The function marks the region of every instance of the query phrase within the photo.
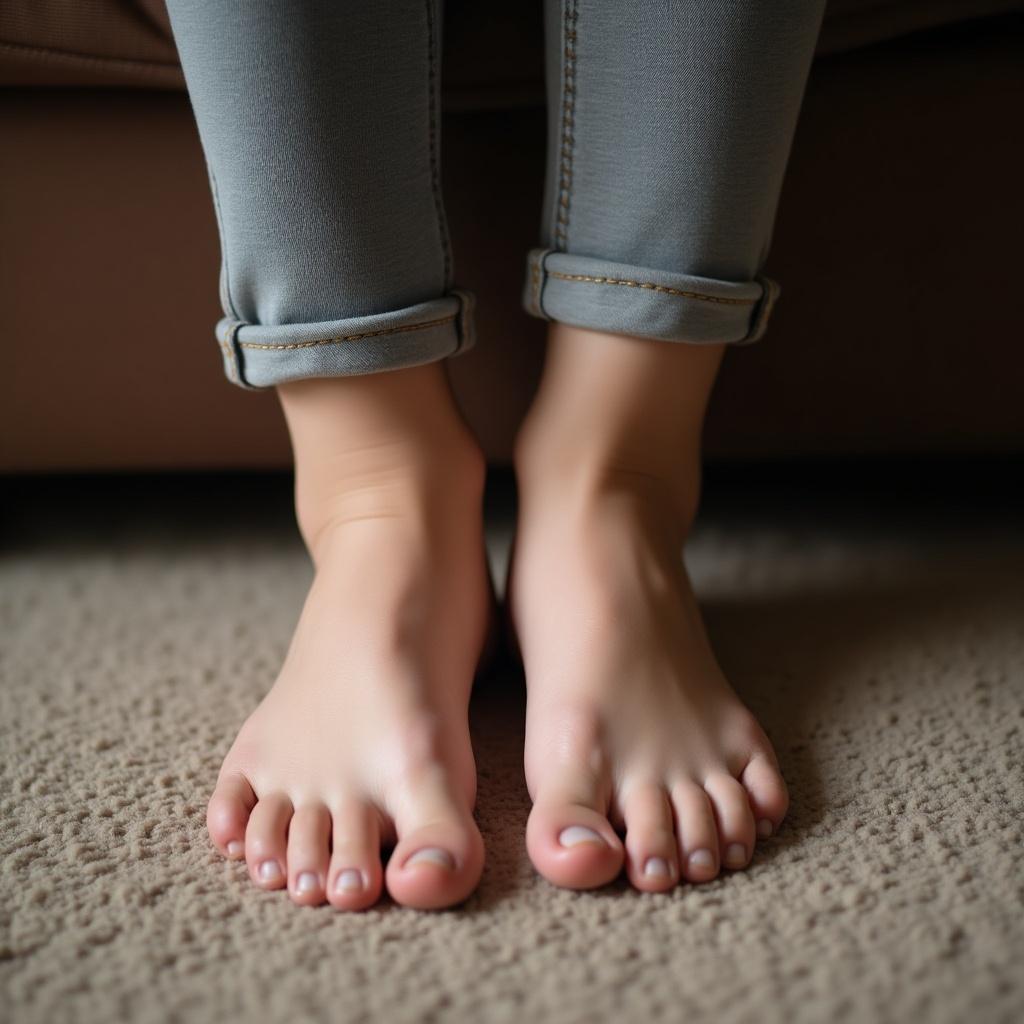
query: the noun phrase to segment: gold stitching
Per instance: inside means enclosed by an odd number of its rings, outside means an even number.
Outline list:
[[[728,305],[747,305],[756,303],[757,299],[730,298],[714,296],[672,288],[647,282],[639,282],[627,279],[619,279],[586,275],[571,275],[549,270],[548,276],[571,281],[582,281],[605,284],[637,287],[675,295],[696,300]]]
[[[293,350],[362,339],[384,335],[408,332],[453,322],[457,318],[454,314],[450,316],[422,323],[343,336],[338,336],[321,340],[287,344],[271,344],[248,342],[237,342],[238,347],[262,350]]]

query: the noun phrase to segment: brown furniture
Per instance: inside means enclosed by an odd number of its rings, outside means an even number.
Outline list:
[[[782,284],[782,296],[764,341],[728,354],[709,416],[705,445],[711,457],[891,452],[1003,452],[1024,450],[1024,336],[1019,305],[1024,166],[1024,19],[1018,2],[847,0],[830,5],[797,131],[767,271]],[[274,394],[244,392],[225,380],[215,340],[219,246],[201,149],[161,0],[5,0],[0,10],[0,286],[4,371],[0,380],[0,470],[287,466],[287,439]],[[480,340],[475,350],[449,363],[462,401],[492,460],[504,461],[538,373],[545,326],[519,309],[525,251],[538,242],[545,134],[541,0],[512,6],[447,0],[444,54],[443,181],[459,282],[477,292]]]

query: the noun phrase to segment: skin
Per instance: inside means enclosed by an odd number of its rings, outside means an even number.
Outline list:
[[[273,689],[245,723],[226,757],[206,815],[211,839],[226,857],[246,860],[254,885],[286,890],[296,903],[359,910],[375,904],[384,889],[400,904],[430,910],[463,901],[479,883],[484,861],[483,841],[473,819],[476,776],[467,723],[470,690],[495,619],[480,516],[485,459],[456,408],[442,363],[361,377],[302,380],[278,387],[295,454],[297,520],[316,572],[290,647]],[[528,690],[525,771],[534,805],[527,826],[527,848],[537,870],[555,885],[587,889],[607,883],[624,869],[639,890],[662,891],[748,865],[757,837],[777,829],[786,811],[787,794],[769,740],[726,682],[712,653],[680,555],[699,500],[699,433],[723,347],[654,342],[552,324],[543,381],[517,440],[515,462],[521,506],[508,583],[509,626],[524,661]],[[393,849],[383,869],[381,847]]]
[[[492,614],[481,514],[485,461],[455,408],[443,368],[436,364],[362,377],[303,380],[278,387],[295,454],[297,522],[317,571],[275,686],[244,725],[225,760],[206,815],[211,838],[227,857],[246,860],[253,883],[264,889],[286,889],[296,904],[315,905],[328,901],[341,910],[361,910],[378,901],[384,886],[399,904],[425,909],[454,905],[474,891],[483,869],[483,842],[472,815],[477,782],[466,717],[470,692]],[[381,846],[395,846],[384,871],[381,865]]]
[[[680,554],[700,500],[700,427],[725,346],[676,345],[553,324],[541,388],[519,435],[515,459],[519,491],[519,520],[507,589],[511,624],[523,657],[528,690],[525,767],[533,808],[527,825],[527,847],[536,869],[555,885],[586,889],[606,884],[624,868],[633,885],[644,891],[666,891],[681,881],[702,882],[749,864],[756,838],[777,830],[788,807],[787,794],[770,741],[725,679],[710,646]]]

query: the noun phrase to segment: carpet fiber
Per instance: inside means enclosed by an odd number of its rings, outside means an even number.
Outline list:
[[[943,495],[889,483],[835,490],[792,485],[709,486],[700,524],[687,555],[721,662],[776,744],[793,799],[782,832],[761,846],[750,870],[664,896],[638,895],[621,881],[593,894],[558,891],[533,874],[522,840],[529,803],[521,776],[523,682],[511,667],[481,682],[471,714],[481,782],[478,815],[489,853],[483,884],[467,904],[454,911],[421,914],[386,903],[362,915],[294,908],[283,894],[262,894],[210,847],[204,828],[205,801],[233,733],[275,677],[312,574],[289,517],[287,481],[183,479],[15,485],[7,490],[0,575],[2,778],[0,978],[5,988],[0,1015],[13,1022],[188,1021],[553,1021],[1019,1021],[1024,1013],[1024,536],[1019,515],[996,493],[950,506]],[[493,560],[502,563],[508,532],[500,521],[493,532]]]

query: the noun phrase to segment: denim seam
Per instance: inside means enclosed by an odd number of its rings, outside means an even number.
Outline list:
[[[426,328],[450,323],[456,320],[457,313],[449,316],[421,323],[379,330],[298,343],[278,344],[247,342],[238,342],[239,347],[262,350],[290,350],[301,349],[374,337],[421,330]]]
[[[220,237],[223,272],[223,293],[220,297],[226,314],[233,316],[237,320],[242,320],[237,311],[231,295],[230,276],[228,265],[227,238],[219,198],[219,192],[215,175],[211,166],[208,162],[208,168],[212,191],[213,200]]]
[[[741,344],[749,344],[757,341],[766,333],[768,321],[778,298],[781,293],[781,288],[775,280],[764,275],[758,275],[756,279],[762,286],[763,292],[757,308],[754,312],[752,324],[746,337],[741,340]]]
[[[436,143],[437,116],[435,91],[436,85],[436,64],[435,37],[436,29],[433,11],[434,0],[426,0],[428,34],[428,139],[431,182],[442,252],[444,281],[442,290],[447,291],[451,284],[451,250],[441,192],[438,157]]]
[[[692,299],[726,305],[753,305],[759,299],[748,299],[713,296],[674,288],[658,284],[622,279],[585,275],[571,275],[549,270],[547,276],[569,281],[577,281],[636,287],[679,296]]]
[[[457,347],[452,355],[466,350],[475,343],[474,320],[475,295],[467,289],[459,287],[453,284],[448,294],[455,296],[459,302],[458,312],[454,316]]]
[[[234,383],[233,362],[230,355],[230,351],[228,346],[224,340],[217,338],[218,345],[221,349],[226,364],[228,368],[228,379]]]
[[[554,237],[556,246],[566,250],[572,182],[572,168],[574,137],[574,105],[576,90],[577,19],[578,15],[577,0],[566,0],[564,7],[563,34],[564,39],[562,89],[562,127],[559,160],[560,179],[557,199]]]
[[[225,358],[228,369],[227,374],[229,381],[244,387],[250,387],[247,383],[243,381],[241,366],[235,348],[238,344],[237,333],[241,326],[241,321],[228,326],[223,340],[217,339]]]

